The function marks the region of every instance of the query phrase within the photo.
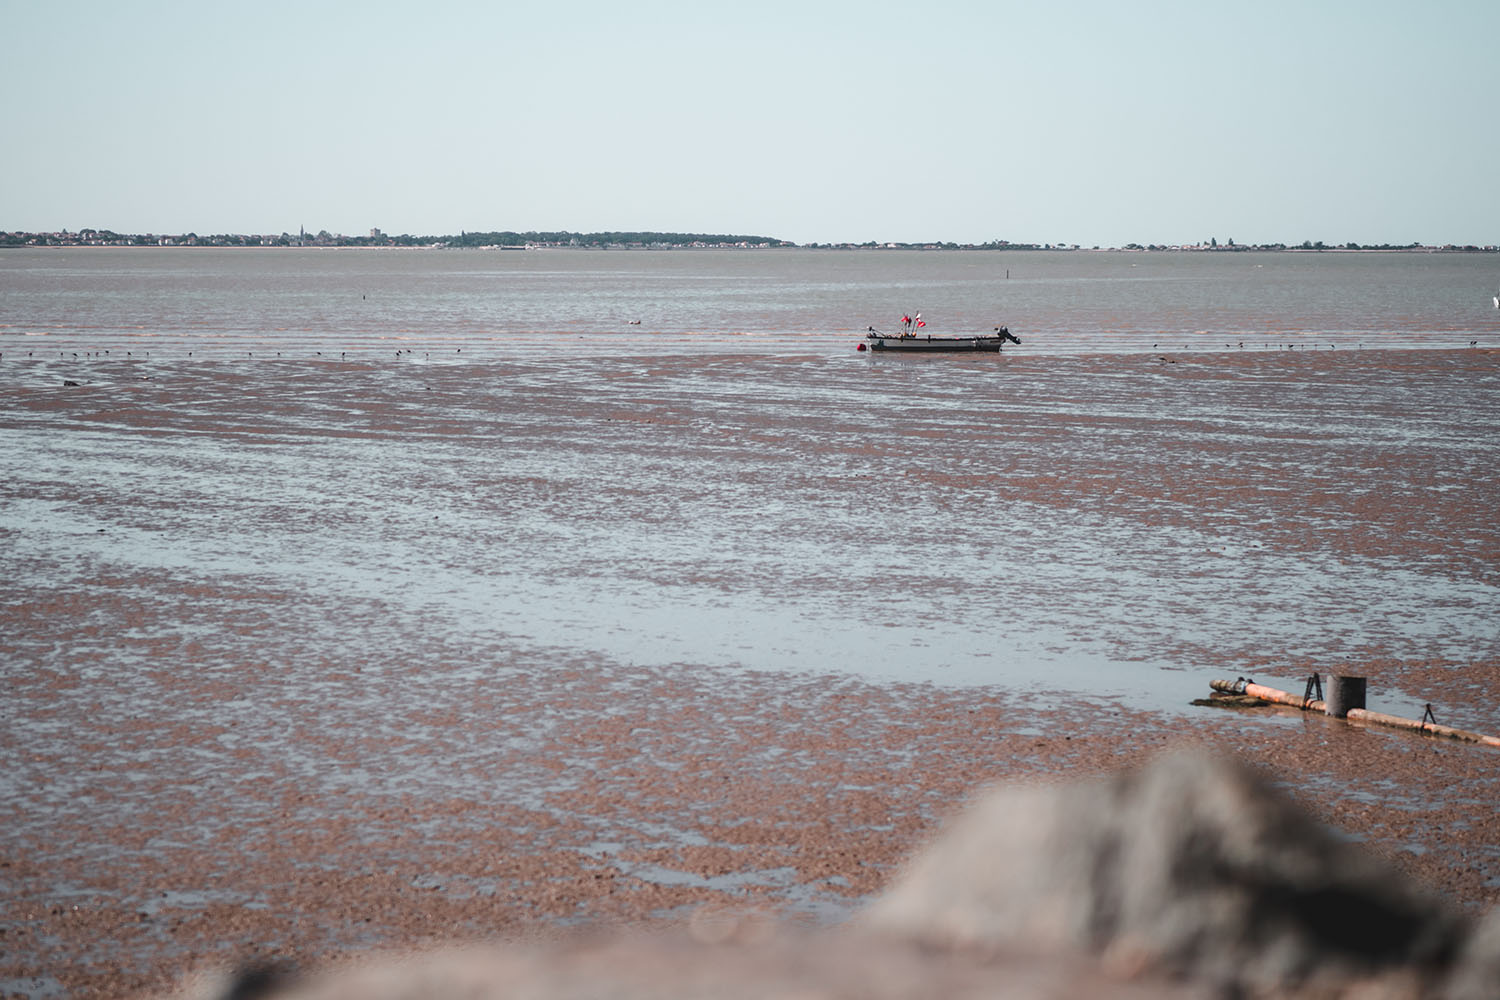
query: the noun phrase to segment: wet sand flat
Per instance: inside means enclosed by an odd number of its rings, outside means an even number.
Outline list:
[[[0,651],[6,685],[0,790],[12,816],[2,840],[0,993],[102,995],[158,986],[201,958],[316,956],[461,938],[549,934],[584,923],[678,921],[703,904],[761,908],[833,922],[870,897],[955,808],[986,784],[1101,771],[1189,740],[1266,765],[1316,812],[1437,890],[1479,908],[1500,896],[1495,752],[1283,712],[1241,713],[1192,707],[1212,677],[1246,674],[1290,689],[1311,670],[1347,669],[1370,677],[1371,706],[1408,714],[1432,702],[1441,722],[1500,732],[1495,469],[1500,468],[1500,356],[1490,351],[1347,351],[929,359],[717,354],[495,359],[442,365],[396,360],[113,358],[11,365],[0,372]]]

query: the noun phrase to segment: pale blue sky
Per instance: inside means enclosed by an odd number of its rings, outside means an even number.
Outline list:
[[[104,2],[0,0],[0,137],[0,230],[107,228],[125,232],[368,232],[440,234],[469,230],[662,230],[763,234],[801,242],[987,240],[1105,245],[1222,241],[1500,243],[1500,2],[1145,1],[1011,2],[610,2]]]

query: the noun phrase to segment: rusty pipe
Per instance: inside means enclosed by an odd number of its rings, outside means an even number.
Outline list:
[[[1325,703],[1321,700],[1309,699],[1250,681],[1240,679],[1235,681],[1215,680],[1210,681],[1212,689],[1225,693],[1250,696],[1266,701],[1306,710],[1321,712],[1325,710]]]

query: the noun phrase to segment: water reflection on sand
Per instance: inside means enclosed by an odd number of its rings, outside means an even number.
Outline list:
[[[1297,674],[1307,663],[1494,662],[1500,630],[1496,584],[1497,355],[1483,351],[1355,352],[1031,357],[912,359],[839,354],[614,354],[463,362],[94,358],[67,367],[87,384],[63,390],[56,362],[8,362],[1,429],[7,502],[1,513],[12,602],[136,593],[145,611],[108,644],[112,670],[147,670],[165,643],[200,642],[207,658],[295,663],[309,684],[329,665],[397,658],[435,633],[495,660],[543,650],[625,664],[697,664],[1119,696],[1136,705],[1184,705],[1215,673]],[[12,655],[44,665],[98,639],[65,617],[34,621],[10,639]],[[1486,730],[1500,727],[1490,705],[1453,705],[1451,719]],[[1407,690],[1396,673],[1383,686],[1418,706],[1438,693]]]

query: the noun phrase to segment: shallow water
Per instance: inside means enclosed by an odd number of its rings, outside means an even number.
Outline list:
[[[624,664],[698,664],[1120,696],[1135,704],[1185,704],[1213,673],[1267,660],[1492,659],[1497,643],[1495,476],[1497,366],[1492,355],[1458,351],[1399,354],[1191,356],[1170,365],[1145,357],[897,359],[840,354],[614,356],[449,364],[90,360],[85,385],[64,390],[24,362],[3,414],[7,603],[28,620],[8,641],[13,663],[52,667],[92,649],[115,670],[139,670],[185,643],[204,664],[376,662],[435,640],[492,661],[549,650]]]
[[[976,332],[1004,323],[1024,339],[1026,353],[1416,346],[1500,345],[1500,312],[1492,308],[1500,270],[1492,254],[810,251],[458,251],[171,248],[16,250],[0,253],[0,352],[55,357],[103,350],[243,357],[250,354],[394,356],[397,349],[438,361],[463,353],[488,357],[580,351],[654,353],[725,349],[738,353],[850,348],[867,326],[894,330],[904,313],[922,312],[931,332]]]
[[[135,670],[186,642],[205,661],[375,662],[436,640],[492,659],[547,650],[625,664],[701,664],[1119,696],[1135,704],[1181,704],[1200,692],[1202,670],[1367,658],[1490,661],[1496,653],[1496,362],[1489,350],[1444,350],[1500,331],[1483,293],[1489,255],[588,252],[66,251],[0,254],[0,465],[8,606],[27,620],[9,639],[12,663],[43,667],[95,649],[117,670]],[[963,330],[1003,317],[1025,341],[1001,357],[935,359],[857,355],[850,326],[915,302]],[[131,609],[125,631],[113,630],[94,604]],[[52,602],[85,612],[83,621],[37,612]],[[1472,722],[1499,729],[1492,711],[1464,706]],[[1392,692],[1419,707],[1434,692]]]

